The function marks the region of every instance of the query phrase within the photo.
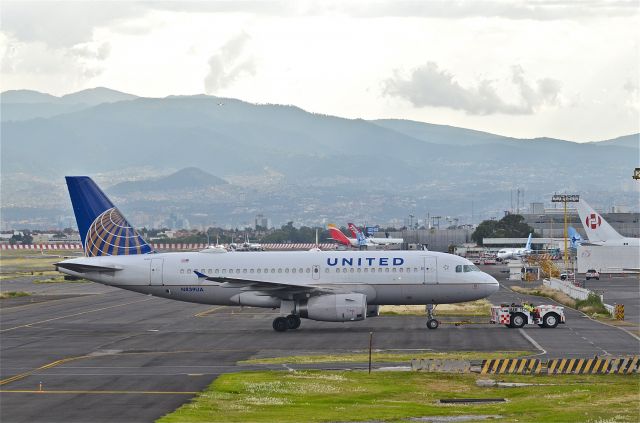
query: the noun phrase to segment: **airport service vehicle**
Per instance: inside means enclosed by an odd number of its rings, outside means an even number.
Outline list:
[[[528,239],[524,248],[504,248],[499,250],[497,254],[497,258],[501,260],[515,259],[531,254],[531,247],[532,233],[529,233]]]
[[[594,269],[588,269],[585,275],[585,279],[587,280],[594,279],[598,280],[600,279],[600,275],[599,272]]]
[[[145,241],[90,178],[79,176],[66,179],[84,250],[85,256],[55,263],[56,269],[65,274],[124,289],[175,300],[213,305],[279,308],[281,314],[272,321],[273,330],[282,332],[300,327],[301,319],[336,322],[358,321],[378,314],[378,305],[429,305],[470,301],[487,297],[499,289],[499,284],[493,277],[481,271],[467,259],[449,254],[427,251],[321,251],[317,250],[293,252],[227,252],[223,249],[206,249],[195,252],[158,253]],[[428,306],[428,328],[435,329],[439,323]]]
[[[497,263],[496,259],[492,258],[485,258],[483,262],[484,265],[496,265]]]
[[[543,328],[554,328],[560,323],[565,323],[564,307],[552,305],[540,305],[532,308],[519,304],[502,304],[499,306],[491,306],[491,318],[490,323],[497,324],[503,324],[510,328],[521,328],[527,324],[536,324]]]

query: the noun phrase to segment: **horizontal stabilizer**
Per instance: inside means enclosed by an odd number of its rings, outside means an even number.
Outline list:
[[[70,263],[60,262],[54,264],[57,270],[60,268],[66,269],[75,272],[80,273],[103,272],[112,272],[117,271],[123,269],[121,267],[111,266],[102,266],[85,264],[77,263]]]

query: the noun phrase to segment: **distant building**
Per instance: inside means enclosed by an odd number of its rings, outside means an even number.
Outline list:
[[[255,223],[254,228],[257,229],[259,228],[257,227],[261,227],[266,229],[270,227],[270,222],[268,218],[261,214],[257,214],[255,218]]]

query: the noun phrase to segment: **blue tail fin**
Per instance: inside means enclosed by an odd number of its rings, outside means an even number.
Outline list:
[[[571,249],[572,248],[576,249],[582,242],[582,238],[581,236],[573,226],[569,226],[568,229],[568,236],[570,240],[571,245]]]
[[[70,176],[65,177],[86,257],[96,256],[144,254],[153,252],[151,247],[127,221],[119,211],[91,178],[84,176]]]
[[[528,237],[528,239],[525,248],[527,250],[531,250],[531,243],[532,237],[532,233],[530,233]]]

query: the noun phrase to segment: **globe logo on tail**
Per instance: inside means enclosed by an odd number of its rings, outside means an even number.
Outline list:
[[[105,211],[96,218],[91,224],[87,233],[84,248],[86,257],[112,255],[124,255],[145,254],[151,252],[152,249],[126,220],[117,208],[113,207]]]

